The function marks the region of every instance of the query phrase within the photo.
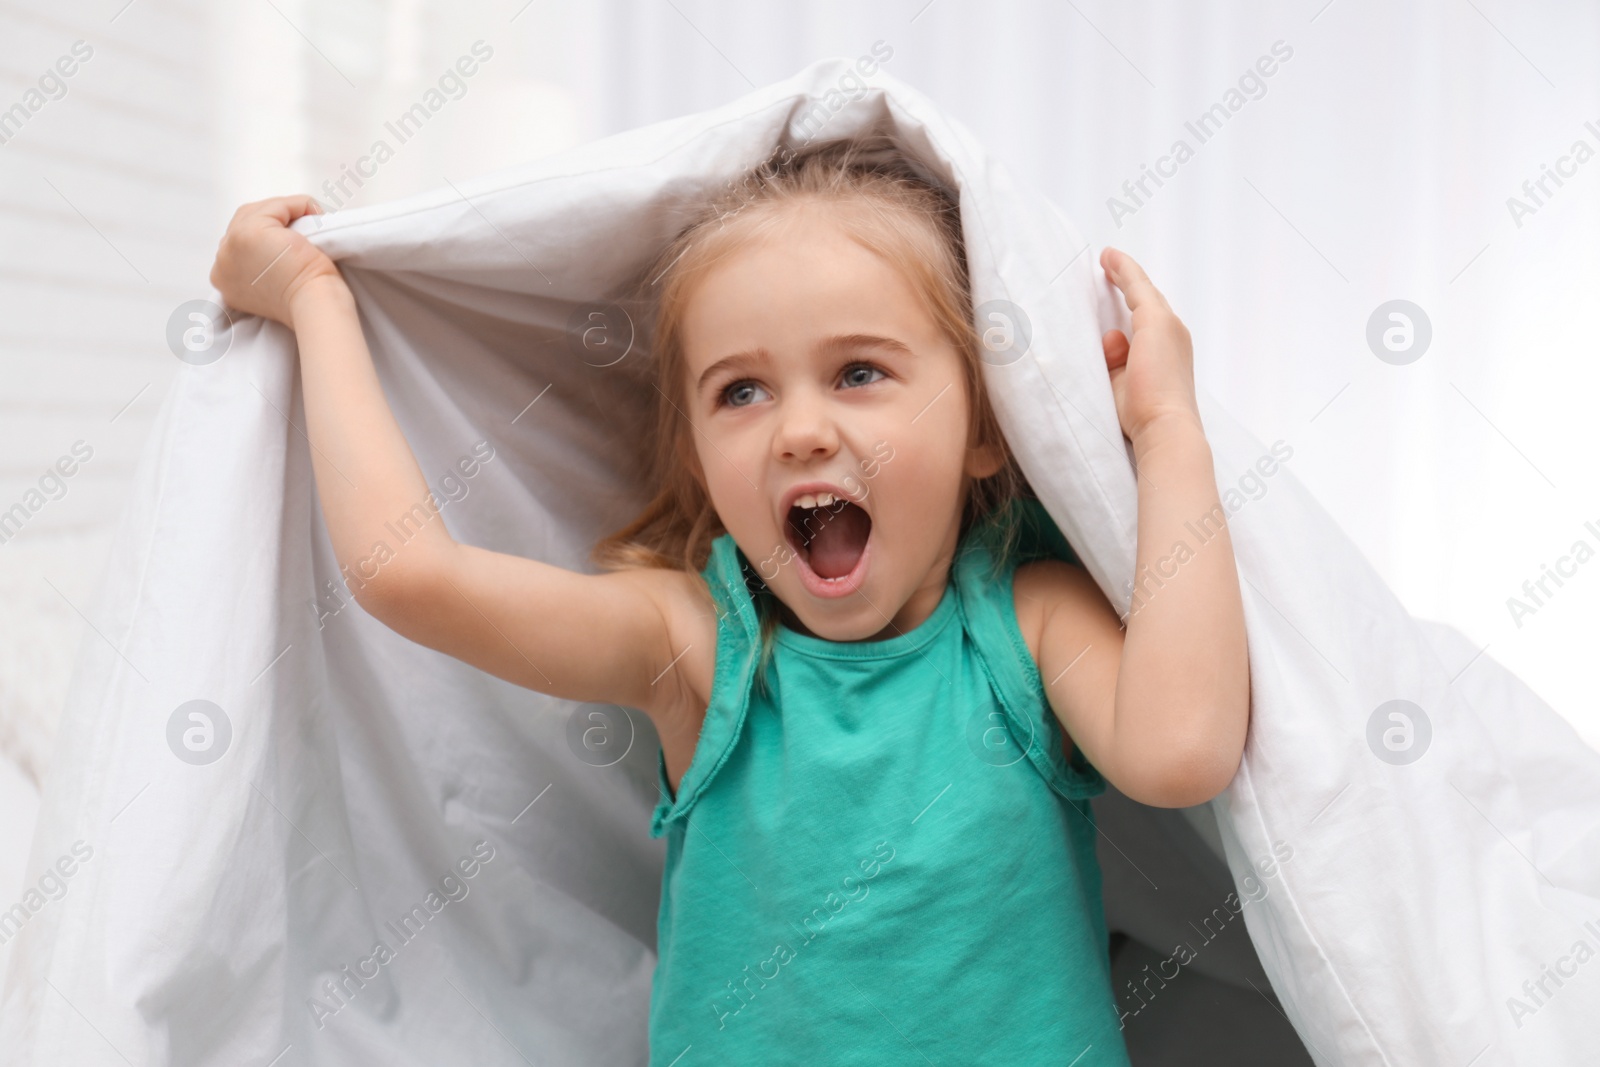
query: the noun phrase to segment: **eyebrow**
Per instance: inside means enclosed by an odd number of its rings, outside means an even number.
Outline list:
[[[838,353],[866,348],[882,349],[909,356],[914,354],[909,347],[897,339],[876,335],[857,333],[827,337],[818,344],[818,349],[825,353]],[[736,353],[718,360],[701,373],[696,386],[697,394],[704,391],[707,382],[717,372],[725,368],[747,363],[770,361],[773,355],[767,348],[759,347]]]

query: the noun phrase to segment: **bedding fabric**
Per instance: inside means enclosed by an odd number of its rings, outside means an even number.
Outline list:
[[[23,1064],[643,1064],[662,856],[649,834],[657,744],[648,720],[633,710],[563,702],[511,686],[400,638],[364,614],[342,586],[315,497],[291,332],[248,317],[232,325],[222,358],[185,367],[165,400],[83,642],[30,863],[30,894],[0,920],[14,947],[0,1019],[4,1060]],[[1293,474],[1292,442],[1266,447],[1201,396],[1238,562],[1251,654],[1253,722],[1242,766],[1228,791],[1200,810],[1108,809],[1101,842],[1108,922],[1164,957],[1118,996],[1130,1027],[1153,1026],[1187,970],[1275,999],[1318,1065],[1475,1065],[1592,1063],[1600,980],[1600,759],[1536,696],[1453,630],[1412,618]],[[586,548],[645,502],[643,428],[653,399],[643,315],[611,302],[703,198],[780,146],[880,130],[959,193],[980,325],[1001,300],[1024,309],[1029,340],[986,366],[987,386],[1025,473],[1080,559],[1118,611],[1159,590],[1148,575],[1134,591],[1136,480],[1113,406],[1098,336],[1128,321],[1090,246],[1052,204],[1017,183],[959,125],[894,77],[830,59],[718,109],[626,132],[526,166],[400,201],[296,222],[346,273],[393,408],[458,539],[587,571]],[[1241,917],[1254,953],[1212,945],[1208,933]],[[1182,873],[1181,854],[1214,866],[1219,886]]]

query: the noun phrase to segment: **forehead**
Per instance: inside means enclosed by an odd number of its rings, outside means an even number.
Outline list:
[[[780,361],[821,351],[825,340],[843,335],[870,335],[894,338],[915,351],[940,344],[943,337],[912,280],[892,262],[868,248],[820,210],[780,220],[770,231],[753,233],[708,269],[686,292],[681,334],[691,387],[706,368],[732,354],[761,348]]]

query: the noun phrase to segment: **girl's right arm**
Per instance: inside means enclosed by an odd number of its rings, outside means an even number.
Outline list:
[[[400,634],[520,685],[564,699],[617,703],[645,710],[654,719],[686,702],[683,672],[667,670],[675,661],[672,619],[696,593],[686,575],[667,571],[621,571],[589,576],[533,560],[457,543],[430,504],[430,489],[387,403],[362,332],[353,297],[331,260],[287,224],[318,207],[310,197],[283,197],[245,205],[236,213],[220,245],[211,279],[230,306],[289,324],[297,336],[307,424],[317,491],[341,572],[357,575],[351,590],[363,608]],[[388,527],[404,516],[420,529],[401,544]]]

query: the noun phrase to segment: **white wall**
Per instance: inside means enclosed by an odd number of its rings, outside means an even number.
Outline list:
[[[0,552],[0,750],[13,765],[0,804],[0,897],[7,901],[31,821],[29,777],[46,773],[52,727],[78,640],[97,640],[91,596],[142,440],[179,363],[164,344],[166,318],[181,301],[204,295],[214,245],[237,203],[335,181],[477,39],[495,51],[464,91],[342,205],[399,197],[653,120],[715,106],[825,54],[860,55],[880,39],[895,51],[885,68],[932,96],[1072,216],[1091,241],[1125,247],[1143,262],[1195,336],[1199,379],[1261,438],[1291,443],[1295,469],[1415,613],[1452,622],[1525,679],[1600,746],[1593,648],[1600,628],[1600,558],[1583,567],[1519,628],[1505,602],[1581,538],[1600,549],[1600,479],[1594,474],[1593,413],[1600,368],[1600,158],[1586,163],[1518,226],[1506,201],[1581,138],[1600,150],[1600,12],[1582,3],[1212,4],[944,0],[759,6],[718,0],[542,0],[453,6],[431,0],[185,4],[164,0],[103,0],[70,8],[29,0],[0,5],[0,108],[12,106],[80,38],[94,54],[0,149],[0,510],[16,502],[79,439],[94,455]],[[1364,340],[1368,315],[1393,297],[1420,304],[1434,326],[1431,350],[1408,367],[1380,362]],[[1184,129],[1280,39],[1294,52],[1206,144]],[[1106,202],[1184,136],[1196,152],[1119,227]]]

